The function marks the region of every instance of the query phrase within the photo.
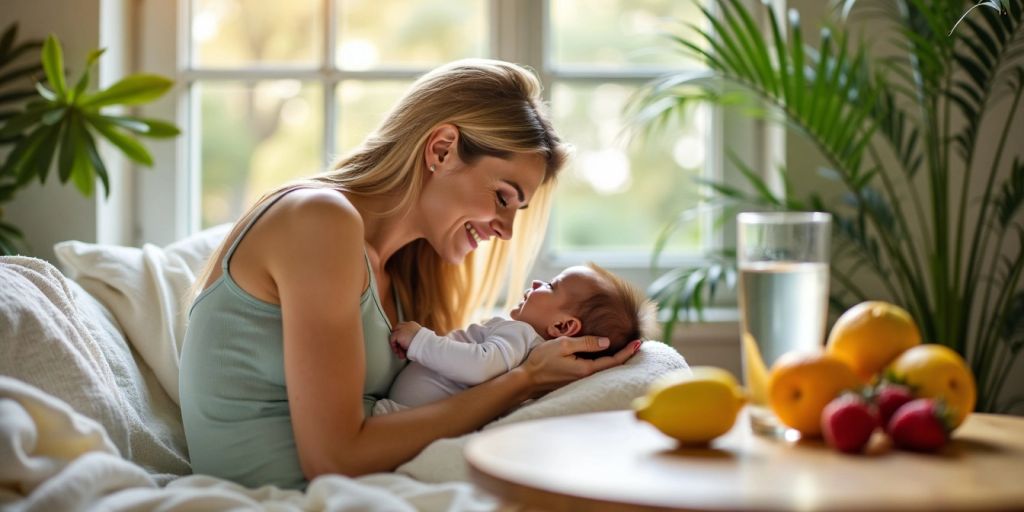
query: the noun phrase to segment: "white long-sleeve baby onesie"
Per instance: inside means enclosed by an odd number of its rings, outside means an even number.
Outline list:
[[[413,338],[407,350],[407,356],[411,362],[398,375],[390,390],[388,400],[377,400],[373,414],[381,414],[437,401],[506,372],[519,365],[526,357],[531,349],[544,340],[529,324],[500,317],[494,317],[480,324],[471,324],[466,329],[453,331],[448,336],[439,336],[429,329],[421,328]]]

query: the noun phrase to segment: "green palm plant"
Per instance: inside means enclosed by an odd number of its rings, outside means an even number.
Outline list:
[[[25,79],[42,73],[42,65],[37,61],[26,62],[24,56],[42,47],[42,42],[33,40],[17,42],[18,24],[11,24],[0,37],[0,92],[0,125],[18,114],[17,108],[24,100],[38,94],[31,85],[24,85]],[[12,253],[14,249],[12,241],[22,237],[22,233],[17,227],[2,220],[2,212],[0,212],[0,254]],[[13,197],[16,187],[12,181],[0,179],[0,204]],[[8,137],[0,137],[0,147],[18,142],[22,138],[16,134]]]
[[[96,177],[101,181],[105,194],[109,194],[109,179],[105,164],[97,148],[97,138],[104,139],[132,160],[146,166],[152,166],[153,160],[149,152],[131,133],[156,138],[174,137],[181,132],[173,125],[164,121],[106,113],[105,108],[118,105],[131,106],[149,102],[163,95],[174,84],[170,79],[158,75],[137,74],[126,77],[106,89],[95,91],[89,89],[92,68],[104,50],[97,50],[90,53],[81,76],[72,88],[66,80],[62,47],[53,34],[41,44],[34,42],[13,46],[18,28],[13,24],[0,39],[0,68],[32,48],[42,48],[39,64],[32,64],[15,69],[0,76],[0,85],[4,79],[30,81],[42,71],[47,83],[35,82],[34,87],[18,89],[0,98],[20,102],[30,97],[36,98],[25,103],[21,111],[4,111],[0,128],[0,142],[6,141],[13,145],[0,168],[0,203],[10,201],[16,192],[36,178],[45,183],[52,167],[56,167],[61,184],[72,181],[78,190],[87,197],[92,195]],[[0,254],[14,254],[23,236],[17,228],[0,220]]]
[[[737,94],[752,99],[763,117],[782,122],[811,141],[827,163],[819,178],[839,184],[842,202],[812,191],[798,198],[786,169],[778,169],[784,190],[778,192],[735,156],[732,160],[747,179],[748,188],[707,181],[709,200],[729,215],[740,205],[769,209],[829,211],[834,219],[832,308],[839,310],[868,298],[886,298],[905,306],[919,322],[926,340],[947,345],[966,357],[979,384],[979,411],[1009,410],[1022,400],[997,402],[1012,365],[1024,346],[1024,218],[1024,146],[1008,138],[1024,92],[1022,0],[971,2],[956,0],[836,1],[816,46],[806,44],[799,13],[791,9],[785,21],[766,3],[763,7],[765,30],[755,20],[759,18],[739,0],[714,0],[715,12],[701,5],[707,28],[691,25],[697,39],[669,35],[675,48],[705,61],[708,73],[670,75],[650,83],[636,96],[632,110],[643,135],[671,121],[694,102],[736,103]],[[700,268],[676,269],[653,284],[651,292],[672,314],[667,331],[683,311],[700,307],[714,296],[715,286],[734,277],[734,258],[724,257]],[[895,51],[884,52],[854,36],[853,10],[891,26]],[[869,297],[868,277],[889,297]],[[994,130],[996,141],[982,140],[982,126]],[[672,233],[674,222],[665,230],[654,254]],[[989,155],[980,144],[995,142],[995,152]],[[985,184],[972,187],[972,175]]]

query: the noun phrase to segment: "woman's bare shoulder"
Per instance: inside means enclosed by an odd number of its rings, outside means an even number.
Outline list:
[[[353,239],[353,235],[361,235],[363,230],[362,218],[351,202],[339,191],[332,189],[299,189],[289,193],[280,199],[267,213],[267,224],[285,238],[291,238],[311,235],[318,238],[329,237],[333,234],[344,234],[346,239]],[[361,245],[362,235],[354,238]]]
[[[279,199],[277,204],[268,210],[264,222],[264,239],[270,241],[273,246],[264,248],[293,262],[296,255],[308,258],[316,253],[337,255],[343,253],[361,256],[363,251],[363,223],[359,212],[343,194],[333,189],[299,189],[291,192]]]

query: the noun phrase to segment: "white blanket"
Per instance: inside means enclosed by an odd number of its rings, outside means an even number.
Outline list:
[[[494,510],[498,502],[466,483],[424,484],[398,474],[379,474],[353,479],[337,475],[324,476],[314,480],[304,492],[266,487],[250,489],[208,476],[187,476],[173,481],[161,488],[153,477],[142,468],[121,458],[102,426],[74,411],[65,403],[19,380],[0,375],[0,508],[11,511],[120,510],[216,510],[261,508],[285,511],[403,511],[426,510],[466,511]]]
[[[176,476],[190,473],[179,410],[157,383],[152,371],[130,347],[107,309],[46,261],[23,257],[0,257],[0,344],[0,374],[26,382],[64,401],[78,412],[99,422],[120,455],[161,476],[158,480],[165,482]]]

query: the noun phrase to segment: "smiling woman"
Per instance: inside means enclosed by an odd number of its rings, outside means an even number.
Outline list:
[[[449,332],[472,312],[482,291],[498,285],[510,267],[524,269],[529,258],[513,258],[500,267],[516,244],[534,248],[544,229],[515,229],[515,218],[529,203],[538,206],[523,215],[544,215],[548,195],[544,194],[565,162],[566,148],[547,119],[537,78],[521,67],[500,61],[462,60],[443,66],[421,77],[359,148],[340,160],[333,171],[281,186],[263,197],[236,224],[196,284],[203,289],[193,302],[181,355],[180,402],[193,469],[252,486],[304,487],[310,479],[325,473],[361,474],[395,469],[434,440],[469,432],[530,397],[626,361],[636,346],[594,360],[577,358],[576,352],[596,352],[609,346],[594,339],[562,337],[538,344],[520,367],[442,401],[382,417],[369,417],[375,401],[385,396],[403,363],[390,351],[389,336],[397,322],[409,319],[438,332]],[[474,265],[473,254],[485,251],[487,265]]]

